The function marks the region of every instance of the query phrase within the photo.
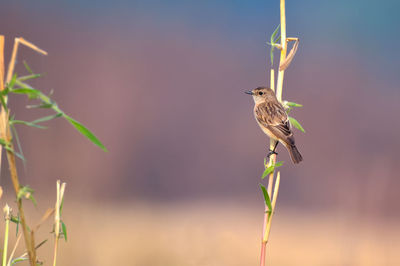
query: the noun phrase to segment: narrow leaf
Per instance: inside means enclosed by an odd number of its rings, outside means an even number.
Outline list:
[[[66,226],[62,220],[59,222],[61,222],[62,230],[63,235],[66,242],[67,242],[67,230]]]
[[[31,74],[33,74],[33,72],[31,68],[29,66],[25,60],[24,59],[23,63],[27,71]]]
[[[26,164],[25,157],[24,157],[22,147],[20,141],[19,136],[16,129],[14,125],[10,124],[11,125],[11,129],[13,133],[13,134],[15,137],[17,145],[19,152],[22,156],[24,159],[23,160],[23,164],[26,171]]]
[[[18,257],[20,258],[16,258],[11,261],[11,265],[15,265],[16,263],[21,262],[28,260],[28,258],[24,257]]]
[[[2,106],[6,112],[7,113],[8,113],[8,109],[7,105],[5,101],[5,97],[4,95],[0,95],[0,101]]]
[[[38,128],[43,129],[47,128],[45,127],[40,125],[34,124],[36,123],[26,121],[18,120],[10,120],[10,124],[12,125],[17,124],[23,124],[29,126]]]
[[[260,189],[261,187],[264,197],[265,203],[268,207],[269,211],[272,211],[272,208],[271,201],[266,188],[261,183],[260,185]]]
[[[287,107],[288,106],[295,107],[304,107],[302,106],[304,105],[293,102],[286,102]]]
[[[35,99],[39,97],[41,93],[41,92],[35,89],[29,88],[17,88],[19,89],[14,89],[9,92],[11,92],[17,94],[23,94],[27,95],[30,99]]]
[[[64,118],[68,120],[80,133],[86,137],[96,145],[102,149],[106,152],[108,151],[106,148],[94,134],[84,126],[77,121],[70,117],[64,114]]]
[[[273,172],[274,172],[275,168],[277,168],[283,165],[283,162],[276,162],[276,163],[266,168],[261,178],[263,179],[267,176]]]
[[[44,103],[40,103],[42,104],[34,105],[29,105],[25,106],[29,109],[36,108],[44,108],[42,109],[52,108],[53,106],[53,105],[51,102],[50,104]]]
[[[30,199],[36,208],[37,206],[37,202],[33,195],[34,194],[30,194],[29,197],[29,201]]]
[[[305,132],[305,131],[303,127],[301,125],[295,118],[291,117],[289,117],[289,120],[292,125],[296,128],[303,132],[304,134]]]
[[[263,179],[274,171],[275,166],[274,165],[270,165],[272,166],[267,167],[264,172],[261,178]]]
[[[3,146],[7,146],[7,142],[3,139],[0,138],[0,145]]]
[[[20,220],[19,213],[18,214],[18,222],[16,226],[16,237],[18,235],[19,229]]]
[[[60,204],[59,211],[61,217],[62,214],[64,200],[64,197],[63,197]]]
[[[37,119],[29,123],[31,123],[35,124],[47,121],[54,119],[63,115],[62,113],[58,113],[54,115],[51,115]]]
[[[17,78],[17,74],[14,74],[11,80],[10,79],[10,84],[9,82],[8,87],[10,90],[13,89],[14,86],[16,82]]]
[[[274,56],[274,52],[276,35],[278,34],[278,31],[280,27],[280,24],[279,24],[272,34],[270,38],[270,43],[271,47],[270,52],[271,66],[273,66]]]
[[[274,43],[280,27],[280,24],[279,24],[274,31],[271,36],[270,41],[272,43]]]
[[[17,79],[20,81],[24,81],[32,79],[34,79],[38,78],[42,76],[41,74],[32,74],[30,75],[22,76]]]
[[[25,187],[21,187],[18,192],[17,197],[18,200],[22,198],[22,197],[29,198],[30,198],[30,197],[34,192],[34,190],[28,186],[23,186]]]

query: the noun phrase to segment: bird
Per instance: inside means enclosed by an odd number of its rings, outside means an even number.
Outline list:
[[[277,99],[273,90],[266,87],[258,87],[250,91],[244,92],[247,94],[252,95],[255,105],[254,106],[254,116],[258,124],[264,133],[276,141],[274,149],[269,151],[268,157],[272,154],[277,154],[275,151],[279,142],[283,144],[289,152],[291,159],[294,164],[300,163],[303,159],[295,144],[295,140],[290,125],[287,113],[281,103]]]

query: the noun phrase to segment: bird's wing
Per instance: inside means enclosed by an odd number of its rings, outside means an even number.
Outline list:
[[[269,103],[258,104],[255,109],[256,114],[256,118],[259,123],[271,131],[276,138],[290,145],[294,144],[294,140],[292,131],[291,131],[289,122],[288,117],[282,105],[278,103],[268,102]]]

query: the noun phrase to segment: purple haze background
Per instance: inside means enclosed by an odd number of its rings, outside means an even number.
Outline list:
[[[27,162],[26,171],[21,170],[22,180],[42,193],[49,193],[56,179],[61,178],[68,183],[68,194],[77,199],[94,199],[118,200],[185,201],[196,199],[235,199],[262,202],[258,185],[263,168],[262,163],[269,142],[252,117],[252,101],[242,91],[269,83],[269,37],[279,22],[278,1],[101,1],[82,3],[78,1],[13,1],[3,5],[0,14],[2,32],[6,37],[6,62],[8,62],[13,38],[21,36],[49,52],[49,56],[43,57],[23,48],[19,55],[18,71],[23,73],[22,59],[27,60],[33,69],[47,75],[33,84],[47,91],[55,89],[54,97],[62,109],[94,131],[110,151],[104,153],[81,136],[62,120],[52,121],[46,131],[34,129],[19,130]],[[400,161],[398,157],[400,128],[397,115],[400,111],[398,33],[400,4],[396,1],[386,1],[384,5],[376,1],[287,1],[288,36],[295,36],[301,39],[299,50],[285,76],[284,99],[301,103],[305,106],[292,112],[306,130],[306,134],[296,131],[296,142],[306,161],[295,167],[291,164],[286,151],[279,147],[279,159],[285,161],[279,199],[279,205],[315,210],[344,208],[364,216],[382,215],[387,216],[398,215]],[[26,99],[22,97],[12,103],[18,119],[31,120],[42,114],[25,111]],[[9,185],[8,178],[2,177],[1,185]],[[7,175],[5,166],[1,175]]]

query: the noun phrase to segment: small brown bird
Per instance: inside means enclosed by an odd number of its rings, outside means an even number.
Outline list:
[[[295,145],[295,140],[291,130],[289,120],[285,110],[281,103],[277,99],[273,90],[265,87],[259,87],[253,90],[245,92],[246,93],[252,95],[255,103],[254,110],[254,116],[261,129],[270,137],[277,140],[275,147],[269,154],[270,155],[274,153],[278,143],[281,142],[287,149],[294,164],[297,164],[303,160],[301,155]]]

